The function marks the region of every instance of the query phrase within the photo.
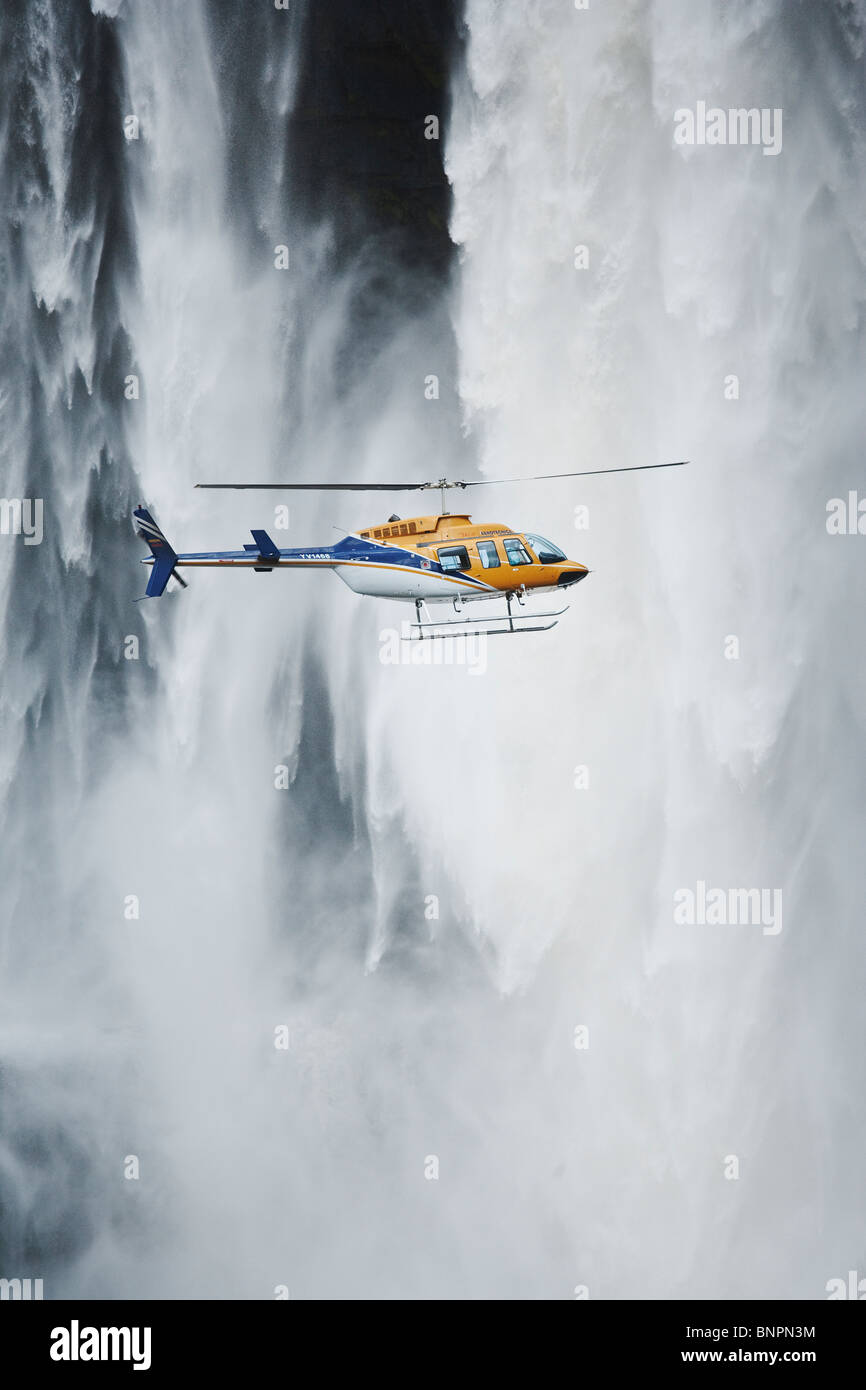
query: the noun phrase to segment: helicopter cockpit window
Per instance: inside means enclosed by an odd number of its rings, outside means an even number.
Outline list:
[[[480,541],[476,544],[478,552],[483,568],[493,568],[500,567],[501,562],[494,541]]]
[[[446,549],[437,550],[439,561],[444,571],[450,571],[469,570],[470,564],[466,547],[462,546],[457,546]]]
[[[520,540],[515,537],[505,539],[503,543],[507,557],[511,565],[514,566],[533,563],[532,559]]]
[[[561,562],[567,558],[561,549],[541,536],[525,532],[526,539],[535,552],[539,562],[543,564]]]

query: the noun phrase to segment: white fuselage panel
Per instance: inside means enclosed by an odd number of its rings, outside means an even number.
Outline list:
[[[357,593],[370,596],[407,600],[444,601],[473,598],[496,597],[496,591],[480,589],[474,584],[462,582],[459,577],[447,578],[428,572],[391,565],[359,564],[335,565],[335,571],[347,586]]]

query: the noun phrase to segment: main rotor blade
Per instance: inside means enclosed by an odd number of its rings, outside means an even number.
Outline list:
[[[438,484],[420,483],[320,483],[201,483],[194,485],[201,489],[307,490],[376,491],[404,491],[421,490]]]
[[[479,479],[460,483],[455,485],[465,488],[482,485],[494,485],[504,483],[516,483],[557,479],[634,471],[640,471],[678,466],[686,466],[689,461],[684,460],[650,465],[640,465],[612,468],[587,470],[549,475],[533,475],[523,478],[495,479]]]
[[[200,489],[245,490],[299,490],[363,492],[382,491],[390,492],[446,489],[540,481],[657,469],[678,466],[686,466],[688,460],[665,463],[577,471],[548,475],[533,475],[523,478],[460,480],[443,480],[411,483],[251,483],[201,483],[194,485]]]

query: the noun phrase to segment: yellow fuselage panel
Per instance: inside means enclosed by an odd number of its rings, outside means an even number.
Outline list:
[[[585,565],[566,560],[553,564],[542,564],[538,562],[531,545],[524,534],[500,523],[473,524],[468,513],[451,515],[408,518],[361,531],[360,536],[414,550],[437,561],[439,547],[464,546],[470,567],[455,570],[455,574],[466,574],[497,590],[512,591],[524,586],[528,589],[556,587],[565,573],[586,574]],[[502,541],[506,538],[519,540],[533,563],[512,565]],[[492,542],[499,565],[483,564],[477,542]]]

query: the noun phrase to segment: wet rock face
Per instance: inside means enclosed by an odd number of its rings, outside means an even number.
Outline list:
[[[445,271],[453,249],[448,234],[450,192],[442,167],[450,72],[458,55],[462,0],[381,0],[359,4],[357,0],[329,0],[328,5],[311,5],[305,18],[296,103],[289,131],[291,182],[312,218],[328,215],[334,220],[341,249],[348,253],[364,233],[384,235],[400,262]],[[438,138],[430,119],[438,120]]]

